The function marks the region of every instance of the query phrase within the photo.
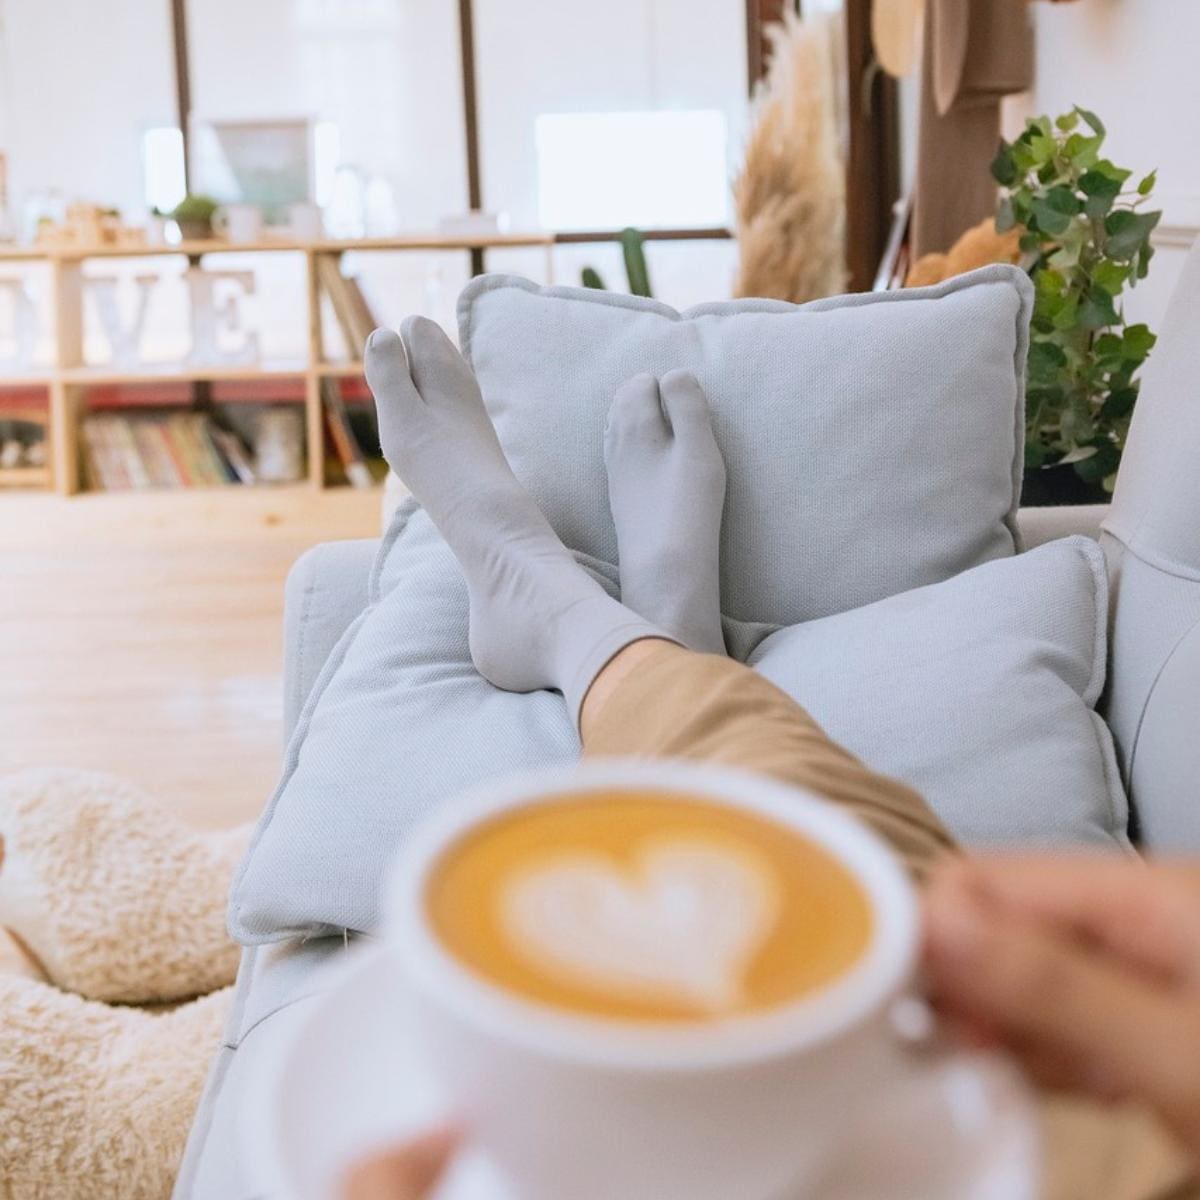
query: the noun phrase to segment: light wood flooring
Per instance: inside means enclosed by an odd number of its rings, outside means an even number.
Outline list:
[[[281,731],[281,623],[284,579],[292,563],[308,547],[320,541],[377,535],[380,522],[378,492],[285,490],[92,495],[66,499],[43,495],[0,495],[0,774],[32,766],[67,765],[112,773],[131,780],[201,828],[223,827],[253,819],[271,792],[278,771]],[[16,962],[11,946],[0,944],[0,969]]]

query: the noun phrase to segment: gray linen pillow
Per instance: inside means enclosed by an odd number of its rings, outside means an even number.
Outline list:
[[[854,611],[780,631],[759,644],[751,659],[758,669],[795,697],[868,764],[920,787],[954,832],[968,842],[1058,842],[1124,846],[1127,814],[1107,729],[1092,710],[1104,679],[1106,582],[1100,550],[1086,538],[1071,538]],[[314,688],[286,753],[283,778],[258,827],[231,894],[230,927],[238,941],[256,943],[341,929],[374,931],[381,879],[394,852],[421,816],[469,786],[510,772],[574,759],[579,745],[558,694],[516,695],[495,690],[473,670],[467,649],[467,595],[457,564],[423,512],[409,500],[399,509],[376,564],[368,609],[343,637]]]
[[[722,611],[735,620],[787,625],[854,608],[1014,553],[1023,455],[1024,373],[1032,290],[1024,271],[997,264],[930,288],[837,297],[799,306],[764,299],[713,303],[680,313],[657,301],[579,288],[545,288],[514,276],[484,276],[467,285],[459,301],[460,345],[474,370],[512,467],[568,545],[608,563],[618,561],[600,448],[608,409],[618,385],[638,372],[690,368],[707,390],[729,479],[722,538]]]

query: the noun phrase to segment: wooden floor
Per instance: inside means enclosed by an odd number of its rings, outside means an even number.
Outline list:
[[[380,522],[378,492],[265,490],[260,493],[208,492],[86,496],[69,499],[40,495],[0,495],[0,774],[32,766],[66,765],[113,773],[136,783],[199,827],[222,827],[253,819],[274,787],[280,756],[282,587],[288,569],[303,550],[319,541],[377,535]]]

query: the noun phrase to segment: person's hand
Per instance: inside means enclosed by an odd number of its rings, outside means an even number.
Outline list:
[[[344,1200],[428,1200],[457,1146],[458,1138],[454,1131],[437,1131],[420,1137],[394,1149],[373,1156],[353,1167],[347,1175],[344,1186]]]
[[[1139,1098],[1155,1109],[1195,1157],[1200,1158],[1200,865],[1158,863],[1080,855],[984,856],[950,862],[933,875],[926,897],[925,965],[937,1007],[970,1041],[1002,1045],[1015,1053],[1038,1082],[1106,1100]]]

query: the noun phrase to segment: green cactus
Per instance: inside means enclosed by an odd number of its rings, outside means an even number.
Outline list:
[[[629,292],[635,295],[650,297],[652,293],[642,234],[635,228],[629,227],[621,231],[619,238],[623,252]],[[582,285],[587,288],[606,290],[606,285],[597,271],[589,266],[582,268],[581,279]]]
[[[644,249],[644,240],[637,228],[629,227],[622,231],[620,238],[623,250],[628,283],[631,294],[650,298],[652,291]]]

